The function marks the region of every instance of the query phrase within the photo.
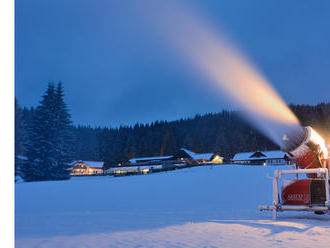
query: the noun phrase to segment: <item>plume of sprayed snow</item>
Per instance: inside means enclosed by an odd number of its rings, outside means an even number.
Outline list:
[[[163,2],[147,2],[145,6],[145,12],[155,30],[158,30],[165,38],[186,61],[203,75],[212,86],[226,94],[235,106],[242,110],[243,115],[248,121],[276,143],[282,147],[283,136],[289,133],[293,133],[300,129],[299,121],[270,84],[249,60],[229,42],[224,33],[220,28],[214,28],[195,12],[191,9],[181,4],[169,1]]]

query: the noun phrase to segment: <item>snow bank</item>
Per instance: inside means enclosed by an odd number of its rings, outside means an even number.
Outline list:
[[[279,213],[279,222],[271,222],[271,212],[258,212],[257,205],[271,203],[272,193],[272,182],[265,177],[267,173],[272,174],[277,167],[260,167],[223,165],[221,166],[208,166],[147,175],[124,177],[88,177],[74,178],[69,181],[24,183],[16,184],[16,247],[97,247],[176,247],[190,247],[213,246],[236,247],[240,246],[257,247],[275,246],[306,247],[313,242],[322,245],[330,242],[330,215],[319,216],[309,213]]]

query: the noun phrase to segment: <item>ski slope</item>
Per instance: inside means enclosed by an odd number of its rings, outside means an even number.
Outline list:
[[[275,167],[220,165],[222,166],[207,166],[146,175],[123,177],[77,177],[67,181],[20,183],[16,184],[16,247],[64,248],[69,247],[96,247],[100,248],[111,247],[241,247],[330,247],[330,215],[317,216],[312,213],[279,213],[278,222],[271,221],[271,212],[259,212],[256,207],[260,204],[270,204],[272,199],[272,181],[266,177],[267,173],[272,175]]]

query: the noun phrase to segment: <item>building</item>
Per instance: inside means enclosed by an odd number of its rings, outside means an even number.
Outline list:
[[[219,154],[213,153],[196,153],[184,148],[181,148],[177,154],[173,157],[179,160],[185,161],[188,163],[192,164],[211,163],[222,163],[223,161],[223,156],[222,158]]]
[[[106,174],[118,175],[133,174],[146,174],[155,170],[162,170],[163,167],[162,164],[158,164],[142,165],[135,165],[128,164],[121,166],[111,167],[106,170],[105,171]]]
[[[152,172],[166,170],[169,164],[175,167],[174,164],[173,156],[155,156],[153,157],[145,157],[133,158],[127,161],[116,166],[111,167],[106,170],[105,169],[105,174],[115,175],[123,175],[142,174],[146,174]]]
[[[282,165],[289,164],[290,162],[289,158],[285,152],[278,150],[274,150],[276,151],[261,151],[249,152],[239,153],[235,154],[235,155],[231,161],[236,164],[243,164],[264,165]]]
[[[195,153],[187,149],[181,148],[175,155],[163,156],[145,157],[133,158],[124,163],[120,164],[117,166],[111,167],[105,170],[105,174],[116,175],[124,175],[141,174],[145,174],[151,172],[172,170],[198,164],[207,163],[222,163],[223,158],[217,154],[211,153]]]
[[[69,164],[70,168],[68,169],[71,170],[71,175],[100,175],[104,173],[104,167],[103,169],[104,163],[105,162],[97,161],[87,161],[77,160],[79,161],[75,161]]]

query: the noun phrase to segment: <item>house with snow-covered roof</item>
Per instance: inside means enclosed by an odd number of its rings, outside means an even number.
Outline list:
[[[131,164],[127,163],[129,164],[120,165],[112,167],[109,168],[105,170],[105,174],[121,175],[134,174],[146,174],[150,172],[152,172],[156,170],[161,170],[163,169],[163,165],[161,164],[143,164],[137,163]]]
[[[130,174],[145,174],[153,171],[162,170],[164,165],[168,163],[172,163],[173,157],[172,155],[168,156],[156,156],[144,157],[132,158],[127,161],[124,162],[117,165],[118,166],[113,166],[105,170],[104,173],[107,174],[121,175]]]
[[[247,152],[239,153],[235,154],[235,155],[231,161],[236,164],[242,164],[263,165],[283,165],[288,164],[290,160],[285,152],[279,150],[275,150],[273,151],[263,151]]]
[[[192,152],[192,151],[185,148],[181,148],[178,153],[174,156],[175,158],[180,160],[184,160],[190,163],[222,163],[223,161],[223,156],[222,158],[219,154],[213,153],[198,153]]]
[[[99,175],[104,173],[104,162],[98,161],[90,161],[76,160],[78,161],[74,161],[68,165],[70,166],[69,170],[72,172],[69,174],[74,175]]]

